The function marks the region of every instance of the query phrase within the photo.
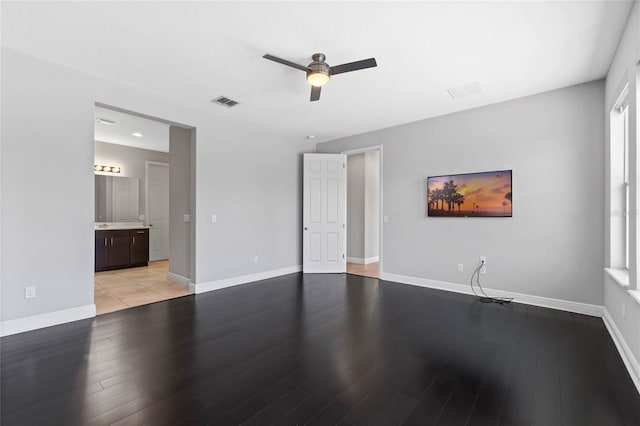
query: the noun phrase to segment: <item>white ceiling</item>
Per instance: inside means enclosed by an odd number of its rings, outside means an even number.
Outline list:
[[[169,152],[169,125],[160,121],[152,120],[113,110],[96,106],[95,111],[94,139],[98,141],[163,152]],[[116,122],[114,125],[103,124],[97,121],[98,117]],[[142,137],[136,137],[131,134],[136,133],[142,134]]]
[[[2,45],[125,83],[209,110],[212,116],[237,118],[303,141],[306,135],[316,135],[315,142],[351,135],[563,87],[604,77],[623,29],[632,1],[481,2],[175,2],[2,2]],[[307,65],[313,52],[324,52],[332,65],[375,57],[379,67],[335,76],[323,89],[320,102],[309,102],[309,89],[303,72],[261,58],[265,52]],[[485,92],[453,100],[447,89],[479,81]],[[229,110],[209,102],[220,94],[241,102]]]

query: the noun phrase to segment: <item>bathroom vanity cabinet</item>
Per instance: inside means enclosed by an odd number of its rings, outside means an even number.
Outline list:
[[[95,230],[95,272],[100,271],[141,266],[147,266],[149,259],[149,230],[146,228],[138,228],[134,229],[117,229]]]

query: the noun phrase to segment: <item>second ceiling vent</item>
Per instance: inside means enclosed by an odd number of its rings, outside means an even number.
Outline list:
[[[228,107],[230,108],[240,103],[236,101],[231,99],[224,96],[221,96],[211,101],[214,103],[224,106]]]

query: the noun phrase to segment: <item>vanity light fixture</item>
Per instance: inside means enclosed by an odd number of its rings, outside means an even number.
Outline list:
[[[138,132],[134,132],[133,134],[132,132],[132,136],[139,137],[143,137],[143,134],[142,134]]]
[[[120,167],[115,166],[95,165],[94,166],[94,171],[101,172],[120,173],[121,170]]]

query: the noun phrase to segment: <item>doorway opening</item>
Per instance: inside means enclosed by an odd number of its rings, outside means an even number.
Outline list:
[[[382,160],[382,146],[376,146],[362,149],[342,152],[347,156],[347,267],[347,273],[375,278],[379,278],[381,267],[381,245],[382,230],[381,226],[382,186],[381,182]]]
[[[193,255],[195,246],[192,216],[195,188],[193,155],[196,129],[109,106],[96,104],[94,130],[95,210],[95,252],[94,301],[98,315],[191,294],[188,286],[193,279],[194,266]]]

